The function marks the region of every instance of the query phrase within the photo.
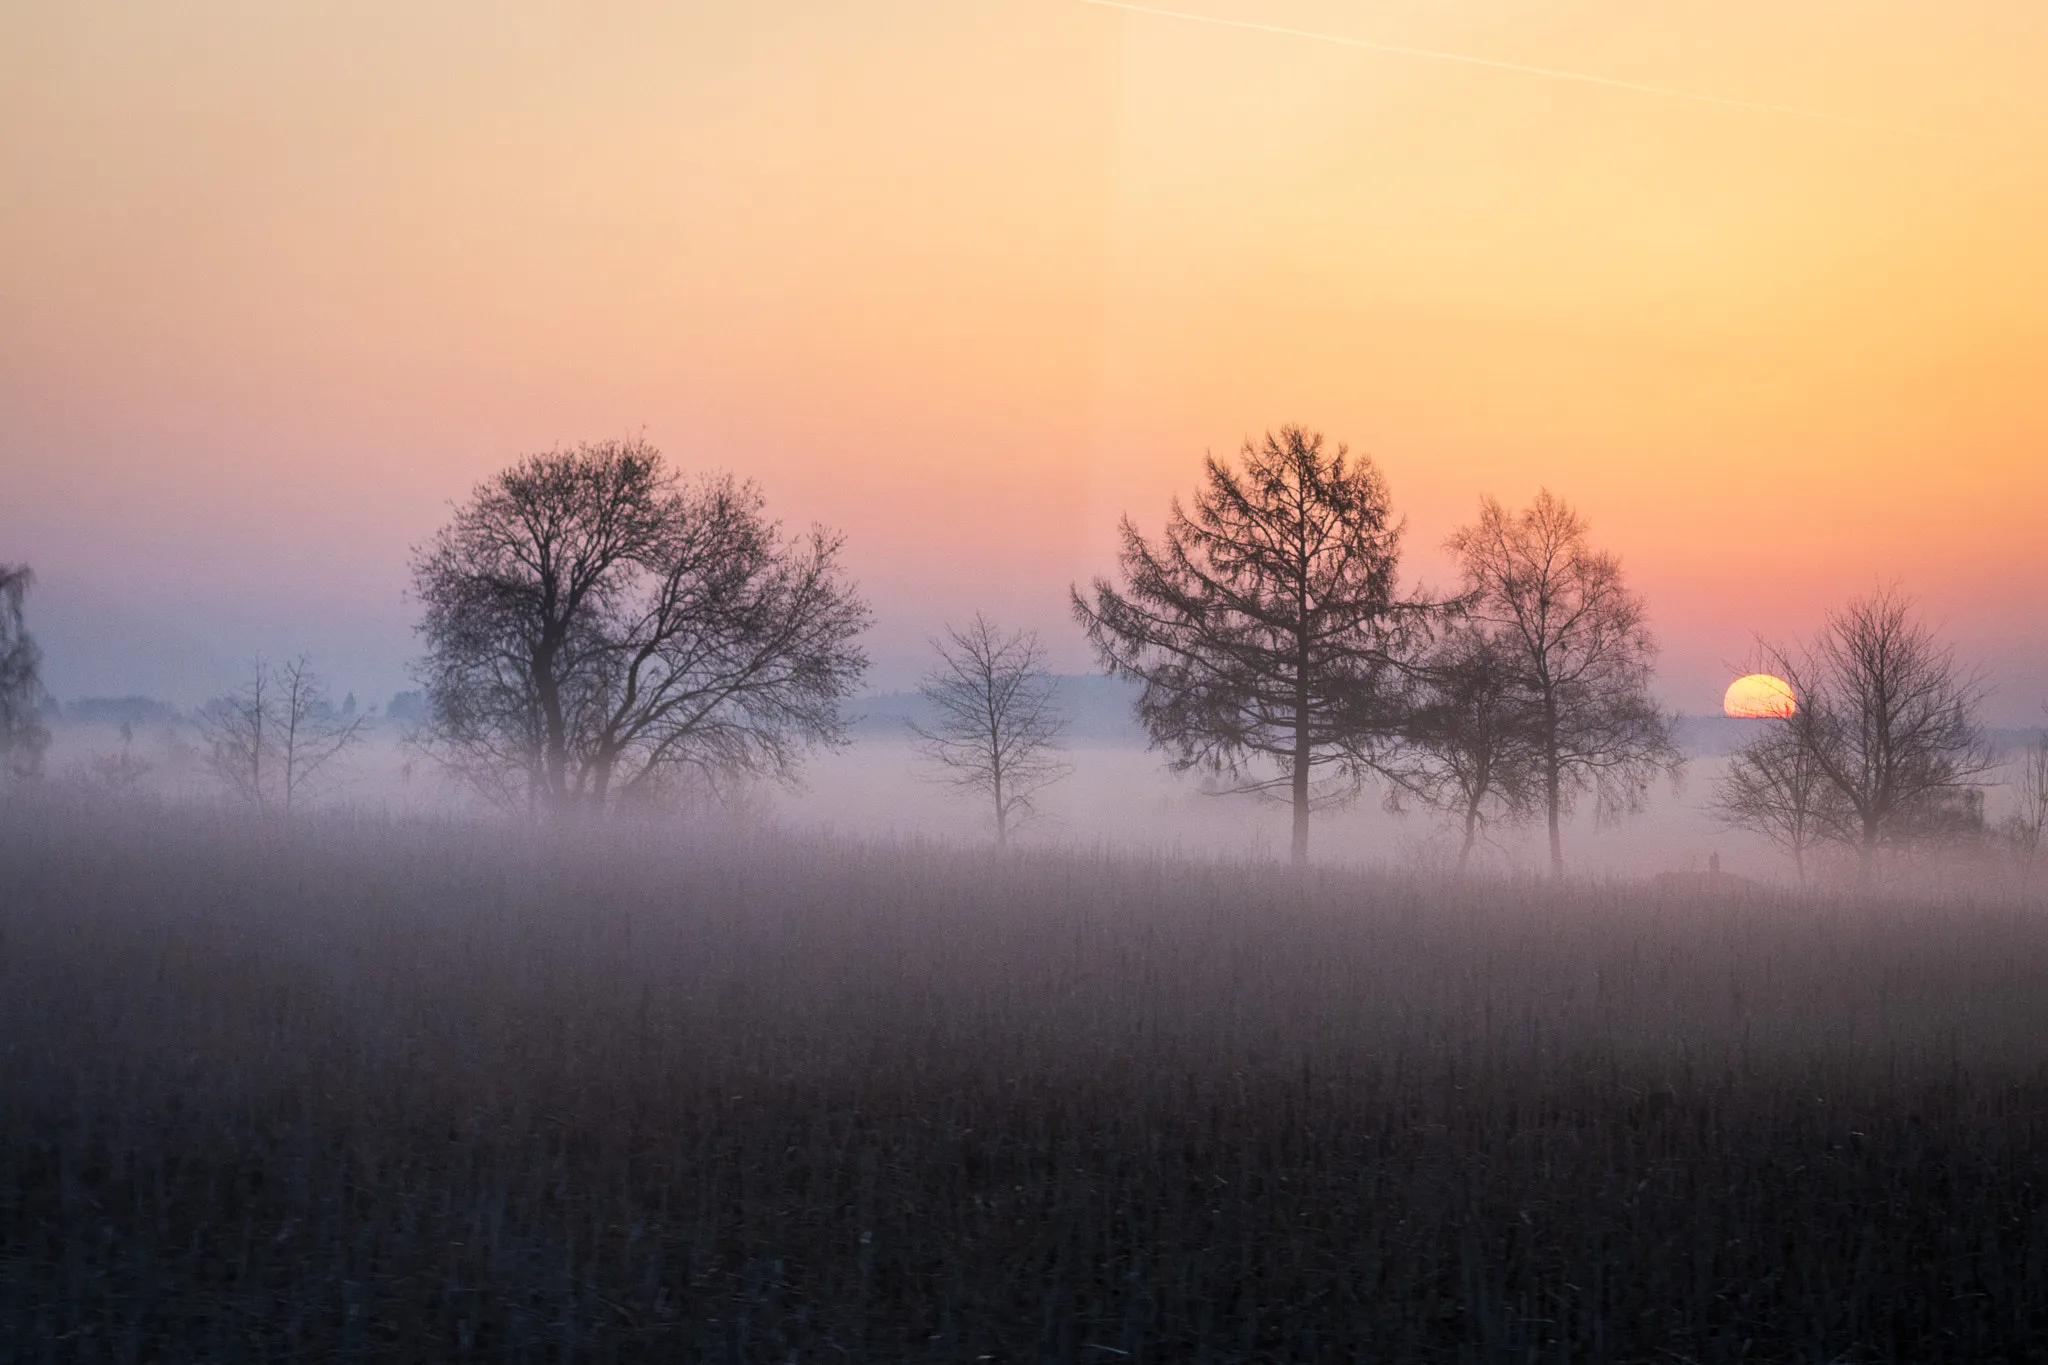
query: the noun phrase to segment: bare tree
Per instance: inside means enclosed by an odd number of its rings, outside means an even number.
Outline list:
[[[1800,886],[1808,884],[1807,855],[1824,840],[1840,838],[1844,827],[1844,809],[1820,765],[1789,730],[1776,721],[1766,721],[1769,727],[1731,757],[1713,798],[1711,810],[1726,826],[1760,833],[1791,854]]]
[[[1368,457],[1352,461],[1345,446],[1328,455],[1320,435],[1289,425],[1242,449],[1240,470],[1209,457],[1192,517],[1174,500],[1163,542],[1155,549],[1126,517],[1121,524],[1123,590],[1098,577],[1089,598],[1073,590],[1072,607],[1108,672],[1144,683],[1137,711],[1154,745],[1167,750],[1176,772],[1199,766],[1231,780],[1230,791],[1287,792],[1293,810],[1292,856],[1305,861],[1311,805],[1350,798],[1363,778],[1389,764],[1402,736],[1406,658],[1443,605],[1395,596],[1401,524],[1391,520],[1385,481]]]
[[[0,564],[0,776],[25,777],[40,776],[50,737],[37,712],[44,696],[40,675],[41,651],[25,625],[24,599],[35,578],[27,565]]]
[[[270,665],[259,655],[253,661],[249,678],[238,690],[213,702],[199,714],[198,723],[206,745],[205,760],[210,771],[231,795],[262,813],[275,807],[287,815],[305,800],[320,774],[331,770],[332,761],[362,741],[366,718],[337,711],[308,656],[303,654],[283,665]]]
[[[1589,546],[1587,524],[1572,508],[1545,489],[1526,510],[1511,514],[1492,498],[1484,500],[1478,522],[1453,534],[1447,546],[1460,560],[1476,616],[1513,648],[1519,685],[1536,706],[1542,757],[1543,794],[1553,875],[1563,875],[1561,821],[1579,793],[1592,789],[1603,817],[1639,809],[1656,774],[1676,771],[1680,759],[1667,720],[1648,692],[1655,647],[1640,598],[1626,587],[1618,558]]]
[[[940,662],[924,677],[919,691],[937,714],[932,724],[908,723],[919,752],[937,768],[947,782],[985,794],[990,799],[998,846],[1004,846],[1020,821],[1033,815],[1035,794],[1072,772],[1058,749],[1066,724],[1055,703],[1053,679],[1043,670],[1045,649],[1035,632],[1021,630],[1005,635],[978,612],[966,629],[946,628],[945,638],[931,642]]]
[[[204,746],[204,760],[209,771],[231,796],[260,812],[267,810],[274,779],[273,757],[277,742],[272,726],[274,708],[271,669],[260,654],[253,659],[248,680],[236,690],[209,703],[196,718]]]
[[[1774,725],[1818,768],[1840,810],[1839,832],[1858,849],[1860,875],[1867,883],[1879,845],[1953,827],[1972,812],[1981,782],[1998,764],[1975,719],[1986,689],[1981,674],[1964,669],[1928,626],[1914,619],[1910,598],[1888,587],[1830,614],[1818,638],[1801,649],[1766,646],[1768,666],[1792,686],[1797,709]]]
[[[276,771],[283,809],[288,815],[335,759],[362,741],[366,718],[350,710],[338,712],[332,705],[322,679],[312,669],[308,655],[303,655],[275,669],[272,690],[276,711],[271,729],[277,745]]]
[[[792,775],[804,749],[843,738],[838,706],[867,665],[856,641],[870,614],[839,568],[840,539],[819,528],[787,541],[765,516],[755,487],[718,475],[684,486],[646,442],[633,439],[527,457],[483,484],[413,559],[413,579],[428,653],[417,669],[431,709],[428,748],[484,794],[561,814],[604,809],[623,797],[646,794],[683,771]]]
[[[1542,806],[1543,770],[1540,712],[1523,689],[1513,650],[1499,635],[1482,627],[1465,627],[1450,634],[1433,652],[1421,672],[1419,696],[1410,720],[1409,738],[1420,761],[1404,787],[1431,805],[1461,819],[1463,835],[1458,864],[1462,871],[1488,824],[1519,824],[1533,817]]]

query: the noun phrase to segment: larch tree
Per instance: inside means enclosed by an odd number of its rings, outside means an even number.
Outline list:
[[[1590,546],[1588,525],[1571,507],[1545,489],[1525,510],[1510,512],[1488,497],[1477,522],[1454,533],[1447,547],[1459,558],[1475,618],[1496,632],[1512,654],[1518,687],[1534,707],[1552,874],[1563,876],[1562,823],[1578,796],[1591,789],[1603,817],[1640,808],[1657,773],[1676,770],[1679,760],[1669,722],[1648,691],[1656,648],[1640,597],[1626,586],[1618,558]]]
[[[1409,656],[1444,606],[1396,596],[1401,525],[1391,517],[1385,480],[1370,459],[1326,450],[1322,436],[1293,425],[1244,445],[1237,468],[1210,456],[1190,515],[1175,498],[1163,537],[1155,546],[1126,517],[1121,524],[1121,586],[1098,577],[1087,595],[1074,588],[1071,606],[1108,672],[1143,683],[1137,712],[1153,744],[1167,751],[1175,771],[1203,768],[1227,780],[1229,790],[1285,793],[1292,808],[1292,857],[1306,860],[1312,806],[1353,796],[1361,780],[1395,761],[1403,730]]]

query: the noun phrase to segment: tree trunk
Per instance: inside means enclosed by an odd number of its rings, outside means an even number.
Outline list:
[[[1464,837],[1459,858],[1458,867],[1461,874],[1465,872],[1476,840],[1478,827],[1478,806],[1474,804],[1467,807],[1464,824]]]
[[[1306,864],[1308,847],[1311,740],[1309,706],[1309,672],[1310,664],[1307,625],[1308,610],[1306,592],[1307,565],[1305,555],[1297,588],[1296,649],[1294,682],[1295,696],[1295,738],[1292,779],[1293,817],[1291,848],[1292,860],[1297,866]]]
[[[268,813],[263,781],[263,765],[265,713],[262,686],[259,678],[255,694],[256,700],[251,710],[251,787],[259,816]]]
[[[558,815],[565,813],[568,802],[566,775],[568,761],[565,719],[563,713],[559,683],[554,674],[553,664],[556,652],[552,644],[544,643],[535,649],[531,665],[545,728],[542,773],[546,801]]]
[[[1297,754],[1293,779],[1293,801],[1291,847],[1292,862],[1303,865],[1307,860],[1309,820],[1308,767],[1306,759]]]
[[[287,723],[285,729],[283,752],[283,813],[288,820],[291,816],[297,780],[298,747],[296,740],[300,703],[296,678],[287,695]]]
[[[1545,783],[1548,833],[1552,878],[1562,880],[1564,873],[1561,836],[1561,775],[1557,744],[1557,710],[1555,696],[1546,692],[1544,703]]]
[[[1310,807],[1309,796],[1310,761],[1308,729],[1306,717],[1297,720],[1295,751],[1293,757],[1292,790],[1293,812],[1291,854],[1294,864],[1304,864],[1307,859]]]
[[[1560,880],[1564,874],[1564,862],[1562,854],[1560,815],[1561,797],[1561,781],[1554,754],[1546,765],[1547,825],[1552,877]]]

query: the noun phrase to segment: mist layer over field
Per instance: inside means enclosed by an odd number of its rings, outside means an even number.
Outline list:
[[[2023,1359],[2048,1350],[2048,1088],[2039,1041],[2048,1027],[2048,917],[2017,904],[1481,881],[1055,849],[1014,852],[700,824],[546,832],[451,818],[230,821],[200,812],[43,804],[0,811],[0,1353],[19,1361],[214,1359],[1255,1360]]]
[[[1033,848],[1256,860],[1285,857],[1288,831],[1285,803],[1257,795],[1219,794],[1202,773],[1173,774],[1129,714],[1133,690],[1109,678],[1060,678],[1073,729],[1062,753],[1072,771],[1042,794],[1038,816],[1022,825],[1020,840]],[[980,845],[992,834],[986,797],[954,787],[915,749],[903,721],[922,714],[913,695],[860,699],[848,708],[857,719],[848,745],[812,754],[794,783],[745,782],[661,816],[674,829],[739,820],[796,833]],[[1726,827],[1710,809],[1730,751],[1749,737],[1751,722],[1683,716],[1675,726],[1687,759],[1677,781],[1653,784],[1643,809],[1618,820],[1599,819],[1590,800],[1582,801],[1567,825],[1567,856],[1574,875],[1605,881],[1639,881],[1663,872],[1699,873],[1715,862],[1728,874],[1790,887],[1795,876],[1791,858],[1760,835]],[[94,789],[93,766],[127,753],[138,767],[130,795],[182,805],[218,806],[225,794],[202,760],[201,737],[190,723],[172,718],[133,725],[127,743],[113,725],[69,722],[55,728],[49,767],[68,786]],[[311,801],[322,809],[469,821],[491,813],[406,741],[404,724],[375,726],[316,786]],[[1412,800],[1390,811],[1384,784],[1317,811],[1310,853],[1320,864],[1431,873],[1453,869],[1459,842],[1455,821]],[[1951,850],[1906,856],[1892,870],[1895,878],[1929,887],[1951,884],[1958,874],[2002,892],[2041,881],[2015,871],[1997,848]],[[1540,821],[1520,827],[1490,828],[1474,853],[1474,866],[1492,875],[1534,874],[1545,867]],[[1993,773],[1985,808],[1994,825],[2012,804],[2006,773]],[[1849,876],[1851,859],[1822,852],[1810,858],[1817,883]],[[1995,737],[2014,752],[2034,740],[2032,731],[2005,731]]]

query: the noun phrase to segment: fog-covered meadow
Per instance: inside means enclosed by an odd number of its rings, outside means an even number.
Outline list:
[[[1173,774],[1128,713],[1135,690],[1108,678],[1058,679],[1071,725],[1061,752],[1071,772],[1041,795],[1038,815],[1022,825],[1019,842],[1038,849],[1145,852],[1198,859],[1285,859],[1288,834],[1286,805],[1269,797],[1218,792],[1218,781],[1199,772]],[[791,832],[974,845],[989,839],[987,799],[961,791],[917,751],[904,721],[922,714],[915,693],[854,699],[847,744],[811,753],[793,783],[750,779],[686,797],[650,814],[653,826],[742,821]],[[1567,822],[1569,867],[1577,878],[1625,883],[1719,867],[1727,874],[1778,887],[1795,885],[1792,859],[1757,833],[1731,828],[1713,815],[1712,799],[1733,748],[1748,739],[1756,722],[1681,716],[1674,723],[1686,759],[1676,779],[1653,784],[1641,811],[1605,819],[1583,800]],[[217,807],[227,798],[203,761],[202,738],[188,721],[173,718],[132,726],[126,739],[114,724],[67,723],[56,726],[49,767],[62,786],[87,795]],[[363,740],[313,786],[309,804],[328,811],[479,818],[492,812],[411,742],[409,723],[388,721],[367,726]],[[1411,799],[1389,803],[1386,783],[1316,811],[1312,855],[1322,865],[1441,874],[1455,870],[1459,840],[1452,820]],[[1890,880],[1928,887],[1962,876],[1989,894],[2048,894],[2048,866],[2022,871],[1994,839],[1979,846],[1895,858]],[[1540,822],[1490,829],[1474,853],[1473,869],[1490,876],[1538,875],[1545,870]],[[1992,773],[1985,800],[1987,829],[1994,831],[2012,803],[2012,772]],[[1851,875],[1850,861],[1821,852],[1813,859],[1816,890]],[[123,753],[134,760],[132,778],[111,791],[103,769]],[[2032,730],[1994,731],[1993,740],[2015,754],[2035,739]]]
[[[815,765],[808,790],[652,818],[543,829],[455,804],[394,749],[365,748],[352,788],[287,821],[181,798],[168,766],[154,795],[116,801],[76,780],[6,798],[0,848],[0,1354],[16,1361],[351,1358],[403,1360],[2025,1360],[2048,1348],[2047,911],[2002,884],[1799,893],[1731,878],[1646,880],[1638,869],[1691,857],[1684,790],[1615,832],[1573,828],[1573,857],[1600,869],[1557,885],[1507,868],[1460,880],[1413,852],[1404,823],[1369,805],[1318,824],[1320,864],[1297,870],[1272,856],[1272,811],[1143,775],[1157,760],[1127,745],[1083,753],[1042,830],[1006,854],[898,761],[893,741],[868,739]],[[1376,857],[1347,841],[1390,830]]]
[[[810,753],[797,781],[706,784],[572,818],[492,807],[465,789],[401,719],[373,718],[286,810],[242,803],[209,762],[203,726],[164,707],[122,727],[82,719],[54,726],[46,780],[0,791],[0,1360],[1185,1361],[2022,1360],[2048,1352],[2048,886],[1996,837],[1888,849],[1871,880],[1823,854],[1800,887],[1783,852],[1717,821],[1710,803],[1744,723],[1678,719],[1686,763],[1618,820],[1581,806],[1565,828],[1570,875],[1553,879],[1539,827],[1496,828],[1464,871],[1443,814],[1370,788],[1314,814],[1310,861],[1291,862],[1287,808],[1169,770],[1132,721],[1122,684],[1063,678],[1065,774],[1003,849],[979,793],[948,783],[914,742],[915,694],[853,702],[845,743]]]

